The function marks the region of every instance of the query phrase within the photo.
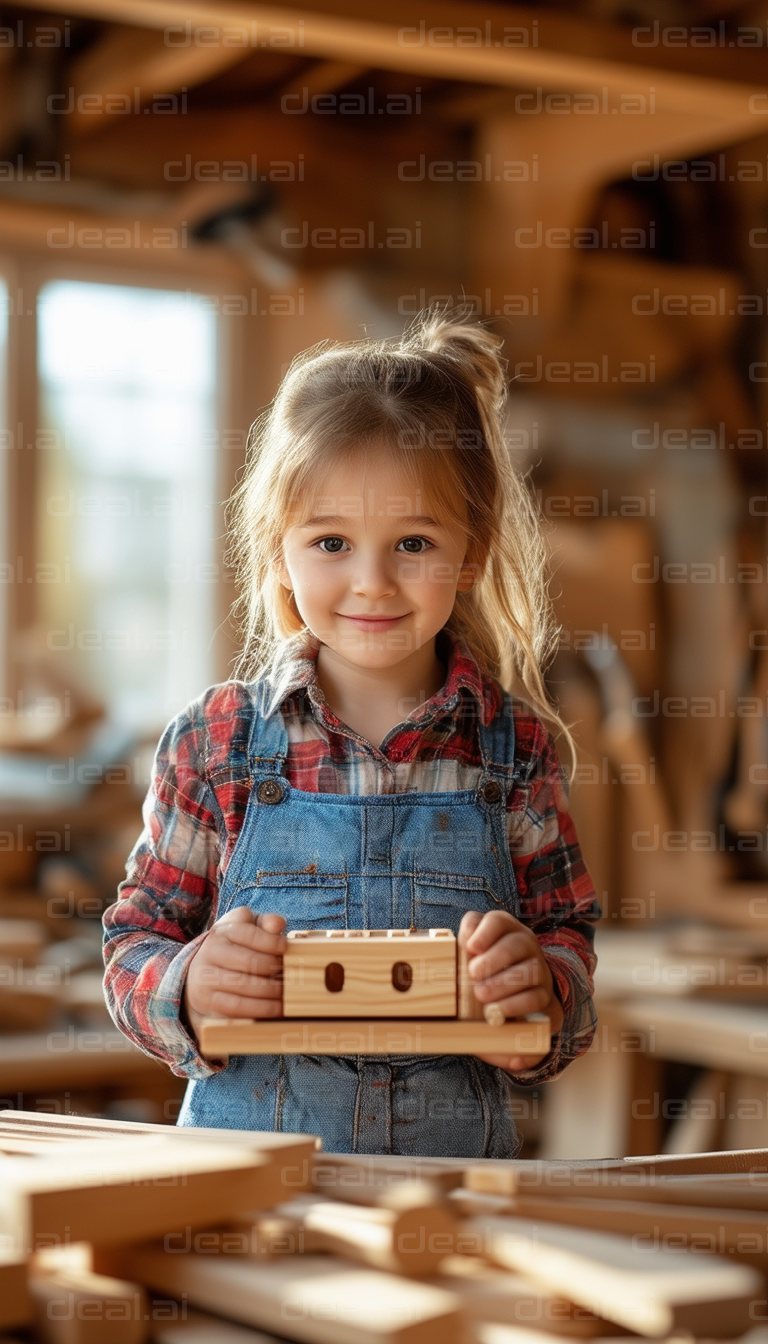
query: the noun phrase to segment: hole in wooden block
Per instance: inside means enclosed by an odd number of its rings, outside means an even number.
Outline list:
[[[399,961],[394,964],[392,970],[392,983],[394,988],[401,992],[406,992],[411,986],[413,978],[412,966],[406,962]]]
[[[332,993],[338,993],[343,989],[345,974],[343,965],[339,963],[333,962],[327,965],[325,969],[325,985],[327,990]]]

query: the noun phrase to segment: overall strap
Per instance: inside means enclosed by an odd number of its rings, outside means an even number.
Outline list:
[[[248,760],[252,777],[256,782],[267,776],[273,776],[282,774],[288,751],[288,736],[283,716],[278,706],[268,718],[266,712],[268,701],[269,687],[264,679],[254,686],[254,712],[248,740]]]
[[[515,744],[514,703],[512,695],[504,690],[501,706],[491,722],[486,725],[481,716],[478,721],[479,739],[484,771],[484,778],[495,779],[508,787],[515,775]]]

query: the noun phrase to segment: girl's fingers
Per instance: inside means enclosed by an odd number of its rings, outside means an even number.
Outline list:
[[[215,994],[219,989],[254,998],[265,998],[279,1000],[282,996],[282,985],[278,980],[214,966],[209,966],[202,969],[199,981],[200,986],[207,995]]]
[[[282,1006],[280,1002],[264,998],[258,999],[222,991],[216,991],[211,998],[211,1011],[226,1017],[265,1018],[276,1018],[282,1015]]]
[[[460,923],[457,937],[460,944],[465,945],[479,925],[483,917],[481,913],[477,911],[467,911],[463,916]]]
[[[484,954],[473,956],[469,963],[469,974],[474,981],[486,980],[506,967],[519,963],[529,961],[534,954],[530,935],[512,931],[502,935]]]
[[[491,911],[484,914],[474,931],[467,941],[467,950],[471,957],[485,952],[506,933],[515,932],[525,932],[530,937],[530,931],[510,914],[505,911]]]
[[[221,938],[254,951],[281,957],[284,953],[286,941],[284,933],[269,930],[253,920],[228,922],[226,917],[215,923],[211,932]],[[274,920],[282,920],[282,916],[274,916]],[[266,919],[267,915],[259,918]]]
[[[271,934],[279,934],[284,932],[286,927],[286,919],[282,916],[273,912],[258,915],[256,921],[259,927]]]
[[[503,1010],[507,1019],[519,1018],[531,1013],[545,1012],[552,1001],[552,997],[549,992],[541,987],[537,987],[507,996],[490,1000],[486,998],[483,1002],[496,1002]]]
[[[536,1066],[545,1059],[546,1055],[542,1054],[537,1056],[516,1056],[512,1057],[505,1055],[482,1055],[477,1057],[484,1062],[504,1069],[510,1072],[521,1072]]]
[[[231,942],[227,939],[219,939],[211,949],[210,958],[206,959],[208,966],[240,971],[252,975],[271,976],[280,977],[283,969],[283,959],[269,954],[253,951],[249,948]]]
[[[481,980],[475,980],[474,987],[480,1000],[484,1002],[494,1002],[527,989],[538,987],[549,989],[543,984],[540,963],[537,958],[532,957],[527,960],[504,966],[500,971]]]

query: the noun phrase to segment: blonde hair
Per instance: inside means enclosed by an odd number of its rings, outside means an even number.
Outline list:
[[[245,470],[227,506],[231,540],[228,559],[234,567],[240,593],[232,608],[243,646],[232,675],[247,681],[264,676],[279,644],[306,629],[276,571],[285,532],[317,490],[318,474],[340,461],[351,461],[375,445],[385,445],[443,519],[462,527],[468,535],[466,560],[476,578],[469,591],[458,592],[446,629],[467,642],[483,671],[526,702],[567,742],[575,763],[573,737],[549,698],[542,673],[555,650],[558,635],[548,591],[547,556],[538,510],[527,479],[514,469],[504,438],[506,363],[500,352],[501,342],[479,323],[466,321],[460,314],[431,309],[420,314],[400,338],[365,339],[348,344],[323,342],[295,357],[272,404],[251,426]]]

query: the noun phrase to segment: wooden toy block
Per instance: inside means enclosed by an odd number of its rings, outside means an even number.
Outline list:
[[[283,1013],[286,1018],[344,1017],[399,1018],[456,1016],[456,938],[449,929],[329,930],[295,930],[288,933],[283,967]]]
[[[25,1260],[17,1256],[13,1251],[0,1248],[0,1329],[26,1325],[32,1320],[32,1304],[27,1285],[27,1266]]]
[[[359,1054],[544,1055],[550,1050],[550,1021],[542,1013],[507,1022],[492,1015],[488,1022],[469,982],[465,953],[457,954],[457,940],[450,929],[294,930],[288,933],[283,968],[283,1019],[243,1019],[203,1018],[196,1031],[202,1055],[219,1060],[233,1054]]]
[[[111,1244],[174,1232],[204,1226],[273,1204],[287,1192],[280,1166],[272,1166],[265,1155],[223,1139],[218,1145],[143,1135],[113,1143],[85,1141],[60,1146],[35,1157],[7,1157],[2,1162],[3,1200],[0,1210],[0,1235],[22,1255],[51,1243],[52,1239]]]
[[[334,1256],[289,1256],[260,1263],[250,1257],[196,1254],[176,1255],[167,1253],[159,1243],[106,1252],[103,1261],[114,1265],[114,1270],[158,1292],[180,1299],[184,1293],[190,1305],[244,1324],[270,1330],[308,1344],[465,1344],[467,1325],[459,1299],[445,1290],[360,1266]]]
[[[421,1277],[435,1272],[441,1260],[454,1251],[457,1228],[455,1217],[443,1203],[425,1202],[426,1191],[422,1185],[422,1200],[404,1201],[401,1208],[340,1203],[315,1196],[301,1196],[276,1208],[277,1215],[293,1222],[310,1239],[314,1249],[338,1254],[371,1266],[412,1277]]]
[[[751,1300],[763,1294],[763,1277],[749,1265],[735,1264],[718,1255],[704,1255],[683,1249],[668,1250],[653,1244],[636,1248],[629,1236],[514,1217],[468,1219],[462,1226],[465,1239],[458,1244],[467,1253],[472,1253],[471,1236],[476,1237],[475,1252],[518,1273],[528,1274],[554,1292],[641,1335],[658,1336],[681,1330],[709,1338],[730,1337],[749,1329]]]
[[[532,1014],[524,1018],[507,1021],[504,1026],[494,1027],[483,1021],[462,1021],[456,1018],[439,1020],[431,1018],[342,1020],[335,1024],[327,1019],[300,1020],[289,1023],[284,1019],[244,1019],[204,1018],[197,1032],[200,1049],[204,1056],[217,1059],[231,1055],[248,1054],[284,1054],[339,1055],[347,1054],[480,1055],[494,1053],[502,1055],[544,1055],[550,1048],[550,1021],[544,1014]]]
[[[30,1276],[30,1290],[33,1301],[36,1330],[41,1344],[107,1344],[143,1344],[148,1336],[148,1306],[145,1291],[137,1284],[79,1269],[63,1269],[53,1272],[33,1272]]]
[[[468,966],[470,958],[463,943],[459,943],[457,947],[457,973],[458,1017],[462,1020],[483,1020],[483,1007],[475,996],[473,983],[469,975]]]

